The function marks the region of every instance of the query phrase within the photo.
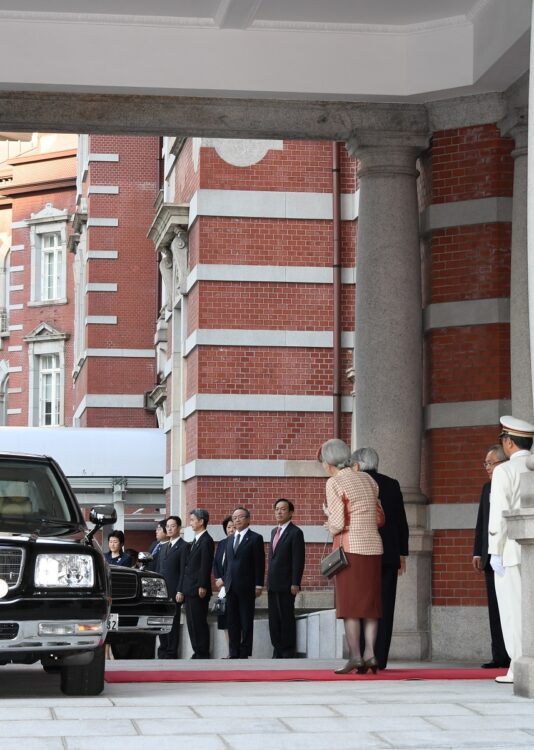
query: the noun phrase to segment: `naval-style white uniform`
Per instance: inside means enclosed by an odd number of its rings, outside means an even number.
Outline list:
[[[511,664],[509,674],[513,676],[513,662],[519,658],[522,652],[521,633],[521,546],[514,540],[507,537],[507,520],[503,515],[503,511],[517,511],[520,507],[520,474],[527,472],[526,461],[531,452],[525,450],[520,450],[513,453],[509,460],[495,467],[492,478],[490,500],[490,509],[488,531],[488,553],[502,557],[504,576],[496,574],[494,578],[503,635],[506,649],[511,659]]]

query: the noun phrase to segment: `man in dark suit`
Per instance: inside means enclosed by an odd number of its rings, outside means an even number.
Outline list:
[[[155,529],[156,540],[150,545],[149,551],[153,558],[151,562],[146,565],[146,569],[156,571],[158,564],[158,557],[162,549],[163,545],[167,543],[168,539],[166,531],[166,524],[167,520],[165,519],[159,521]]]
[[[232,514],[235,531],[226,548],[226,567],[224,573],[224,584],[226,592],[228,633],[229,637],[229,658],[247,658],[252,654],[255,599],[261,595],[263,589],[265,568],[265,555],[262,536],[249,529],[250,513],[246,508],[237,507]]]
[[[174,659],[178,658],[180,635],[181,603],[179,599],[181,581],[187,548],[186,542],[180,537],[181,525],[181,519],[177,516],[169,516],[166,525],[166,530],[169,540],[158,557],[157,571],[163,575],[166,581],[169,594],[176,602],[176,608],[171,631],[167,634],[160,635],[160,645],[158,649],[158,658],[165,659]]]
[[[274,503],[275,519],[278,525],[272,530],[269,548],[268,588],[268,609],[270,638],[273,646],[273,658],[294,658],[296,654],[296,624],[294,610],[296,596],[300,589],[305,559],[305,546],[303,531],[291,521],[295,509],[292,502],[281,497]]]
[[[490,508],[490,500],[491,480],[495,466],[499,465],[507,460],[501,445],[497,444],[489,449],[484,462],[484,467],[490,480],[483,485],[479,505],[476,525],[472,564],[474,569],[478,572],[484,572],[487,595],[491,642],[492,661],[482,664],[482,668],[508,668],[510,664],[510,659],[507,653],[502,632],[499,610],[495,589],[494,572],[490,564],[491,557],[488,553],[488,528]]]
[[[383,617],[379,620],[377,637],[375,645],[375,654],[380,669],[386,669],[392,636],[398,576],[406,572],[406,558],[408,554],[409,531],[401,489],[398,481],[378,472],[379,455],[373,448],[362,448],[352,453],[352,460],[359,465],[359,469],[369,474],[377,483],[379,490],[379,496],[385,515],[385,525],[379,529],[384,550],[382,558],[382,601]]]
[[[190,639],[193,650],[193,659],[208,659],[210,655],[210,647],[209,628],[207,620],[209,603],[212,591],[211,582],[211,573],[214,555],[214,541],[206,530],[209,519],[209,512],[204,509],[194,509],[190,515],[190,526],[195,534],[195,538],[187,551],[180,588],[181,599],[185,601],[186,620]]]

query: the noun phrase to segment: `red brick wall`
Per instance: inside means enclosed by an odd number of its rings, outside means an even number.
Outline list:
[[[509,324],[488,324],[435,329],[427,333],[425,344],[426,398],[431,403],[510,399]],[[423,161],[424,184],[419,192],[423,203],[430,197],[433,204],[511,196],[513,183],[512,139],[501,137],[495,124],[434,133],[431,150]],[[505,222],[435,230],[430,237],[429,280],[429,302],[436,303],[508,297],[510,293],[510,256],[511,226]],[[488,426],[430,430],[427,434],[425,449],[425,489],[433,503],[477,503],[487,476],[481,465],[489,446],[495,443],[498,432],[497,424]],[[486,603],[484,579],[472,569],[473,530],[437,530],[434,535],[432,579],[433,604],[441,606],[482,606]]]
[[[474,533],[469,530],[445,530],[435,531],[432,562],[432,603],[436,606],[486,606],[486,598],[484,578],[483,574],[475,571],[471,564],[473,549]]]
[[[262,412],[222,412],[200,411],[188,418],[186,426],[187,461],[197,458],[281,460],[313,460],[321,443],[331,435],[332,427],[332,415],[328,413]],[[350,434],[350,415],[343,415],[345,435]]]
[[[513,138],[502,138],[495,124],[434,132],[432,140],[432,203],[435,204],[489,197],[511,196],[513,183],[513,163],[511,155],[514,145]]]
[[[482,464],[489,446],[496,442],[498,431],[495,426],[491,426],[432,430],[427,433],[427,448],[431,458],[431,471],[427,491],[433,503],[478,503],[482,486],[488,479]]]
[[[188,398],[196,394],[285,394],[327,396],[332,394],[333,354],[331,348],[305,348],[242,347],[222,346],[199,346],[187,356],[186,393]],[[224,282],[198,282],[188,296],[188,335],[201,328],[331,331],[333,326],[333,289],[331,284]],[[332,436],[332,413],[202,411],[193,414],[186,420],[186,459],[314,460],[319,443]],[[332,267],[332,221],[317,220],[278,220],[199,216],[191,230],[189,240],[190,264],[231,264]],[[331,193],[332,187],[332,147],[330,143],[285,142],[282,151],[271,151],[256,165],[240,168],[225,163],[211,147],[200,149],[200,187],[205,189],[291,191]],[[326,478],[197,477],[186,482],[187,507],[207,506],[216,525],[238,504],[244,504],[252,511],[252,524],[273,524],[273,501],[281,495],[295,500],[297,524],[323,525],[322,507]],[[324,544],[308,544],[303,587],[324,588],[331,585],[317,573]],[[341,234],[343,266],[355,266],[356,223],[343,221]],[[354,287],[344,284],[342,292],[342,329],[354,330]],[[357,181],[355,164],[340,147],[342,191],[353,192]],[[342,415],[343,438],[350,440],[351,414]],[[345,370],[352,364],[352,352],[346,349],[341,358]],[[342,378],[342,392],[348,395],[353,387],[347,377]]]
[[[249,393],[270,394],[274,393],[302,395],[326,395],[332,392],[333,353],[331,349],[291,347],[290,352],[275,348],[251,347],[221,347],[205,346],[195,349],[189,356],[187,362],[187,374],[186,395],[187,399],[196,393],[211,393],[216,386],[217,393]],[[342,350],[342,372],[350,367],[352,359],[350,350]],[[352,385],[348,378],[342,378],[342,391],[345,396],[351,393]]]
[[[331,173],[332,167],[332,147],[330,142],[285,141],[283,150],[270,150],[261,161],[249,167],[236,167],[222,160],[214,148],[201,148],[201,174],[200,187],[206,189],[274,191],[319,192],[327,193],[332,191]],[[347,158],[345,165],[349,163]]]
[[[65,354],[64,420],[67,425],[71,424],[73,409],[72,390],[69,377],[73,367],[73,307],[74,295],[72,265],[73,255],[66,251],[66,292],[67,304],[27,305],[31,298],[32,259],[29,227],[12,228],[11,245],[24,245],[24,249],[11,253],[10,267],[24,266],[24,270],[10,274],[9,285],[24,285],[23,290],[9,292],[9,305],[23,304],[22,310],[9,310],[9,325],[23,324],[23,330],[11,331],[8,338],[2,339],[6,349],[2,352],[2,358],[8,361],[10,367],[22,367],[22,372],[9,374],[9,389],[21,388],[21,393],[10,393],[8,399],[8,409],[22,409],[21,413],[8,415],[7,424],[13,426],[27,426],[29,422],[28,408],[29,404],[29,344],[23,339],[40,324],[44,322],[68,336],[64,346]],[[12,199],[12,222],[21,222],[44,209],[48,202],[57,210],[67,210],[69,216],[75,209],[75,190],[71,187],[47,191],[37,190],[16,195]],[[55,158],[54,153],[49,153],[48,158],[21,164],[15,162],[13,168],[13,183],[18,184],[62,178],[73,180],[76,172],[75,157]],[[12,346],[22,346],[21,352],[7,351]],[[35,282],[40,285],[40,278]]]
[[[431,379],[430,402],[435,403],[476,400],[504,399],[511,397],[509,346],[509,324],[492,324],[487,325],[437,329],[429,333],[428,339],[431,355]]]
[[[177,160],[177,167],[174,173],[176,177],[175,184],[175,203],[189,203],[194,193],[198,190],[200,177],[199,172],[195,172],[192,157],[192,140],[188,139],[181,150]]]
[[[154,325],[158,314],[157,295],[159,273],[154,245],[146,236],[154,217],[153,204],[159,189],[159,167],[160,145],[157,137],[90,136],[90,153],[119,154],[119,162],[90,161],[87,184],[119,186],[119,193],[110,195],[88,194],[88,218],[118,218],[118,227],[88,227],[87,246],[89,250],[117,250],[118,259],[89,259],[87,277],[88,283],[117,283],[117,292],[89,292],[87,299],[87,315],[113,315],[117,317],[117,325],[90,324],[87,329],[87,347],[93,349],[154,349]],[[82,375],[76,382],[76,404],[87,394],[110,393],[141,395],[155,385],[155,360],[151,358],[121,357],[89,357],[83,362]],[[155,427],[155,417],[141,408],[90,408],[83,418],[83,424],[90,426]]]
[[[506,223],[456,227],[435,231],[432,235],[431,280],[431,302],[436,303],[472,299],[507,297],[510,291],[510,259],[511,225]]]

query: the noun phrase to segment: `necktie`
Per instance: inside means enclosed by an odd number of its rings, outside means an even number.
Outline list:
[[[281,535],[282,531],[282,527],[280,526],[279,526],[274,537],[272,545],[273,553],[275,550]]]
[[[241,538],[239,533],[236,533],[235,536],[233,548],[235,552],[236,551],[238,547],[240,542],[240,538]]]
[[[158,542],[156,546],[154,548],[152,552],[153,557],[157,555],[161,546],[161,543]]]

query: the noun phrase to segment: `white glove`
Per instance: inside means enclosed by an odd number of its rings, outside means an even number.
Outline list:
[[[492,554],[490,560],[490,564],[495,574],[502,578],[505,574],[505,569],[502,563],[502,557]]]

